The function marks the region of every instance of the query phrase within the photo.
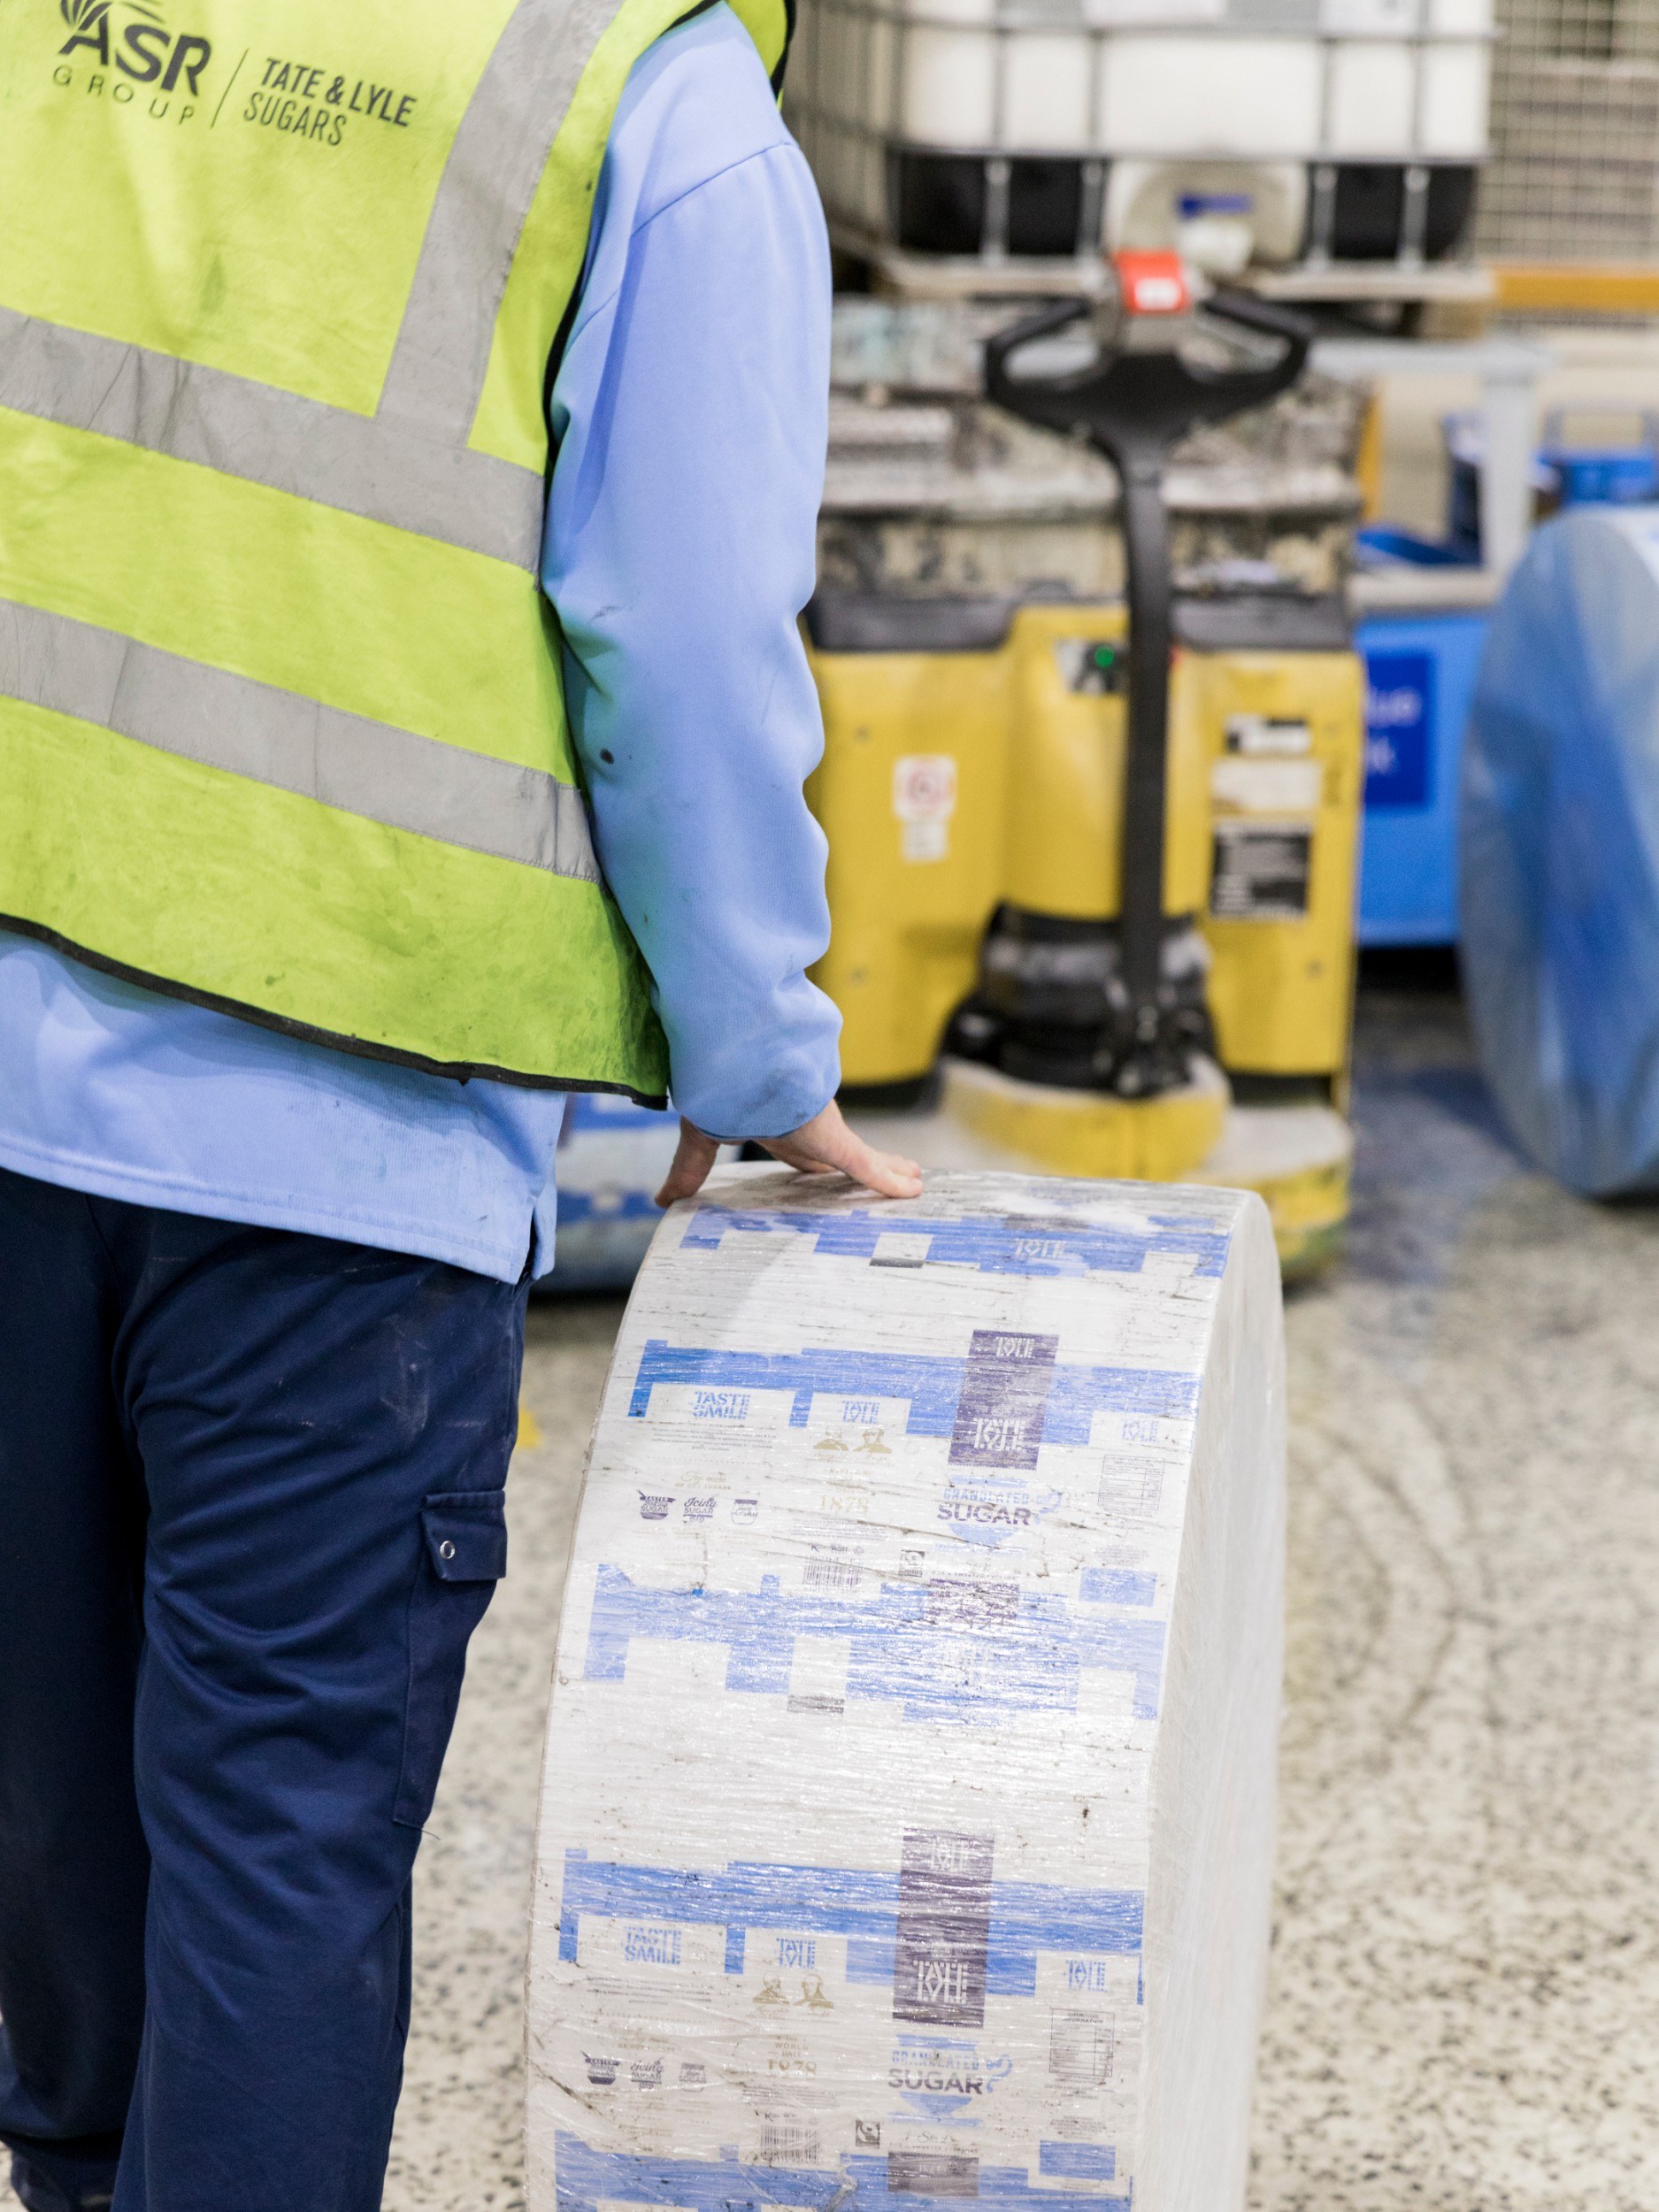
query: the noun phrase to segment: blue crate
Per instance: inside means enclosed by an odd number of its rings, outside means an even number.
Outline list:
[[[1615,406],[1552,410],[1546,419],[1540,458],[1553,472],[1556,484],[1556,504],[1562,509],[1587,504],[1650,504],[1659,494],[1659,415],[1650,409]],[[1639,443],[1571,443],[1565,435],[1570,412],[1636,416],[1641,424]]]
[[[1371,618],[1358,624],[1356,639],[1367,667],[1366,765],[1357,935],[1362,946],[1450,944],[1457,939],[1457,843],[1458,788],[1463,738],[1489,618],[1484,611],[1451,611]]]
[[[1559,503],[1563,508],[1586,504],[1650,504],[1659,488],[1659,457],[1649,448],[1590,449],[1545,447],[1540,457],[1555,472],[1559,487]]]

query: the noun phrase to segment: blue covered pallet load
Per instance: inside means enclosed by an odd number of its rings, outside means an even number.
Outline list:
[[[1466,739],[1463,795],[1461,909],[1463,971],[1484,1070],[1511,1129],[1538,1163],[1574,1189],[1601,1196],[1659,1189],[1659,507],[1583,511],[1561,517],[1538,532],[1495,611]]]

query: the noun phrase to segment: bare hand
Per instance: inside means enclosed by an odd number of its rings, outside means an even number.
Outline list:
[[[895,1198],[916,1197],[922,1189],[922,1173],[915,1161],[872,1148],[848,1126],[833,1100],[811,1119],[784,1136],[755,1140],[777,1159],[803,1173],[841,1172],[877,1194]],[[682,1117],[677,1154],[656,1202],[662,1208],[696,1194],[717,1161],[720,1141],[708,1136]]]

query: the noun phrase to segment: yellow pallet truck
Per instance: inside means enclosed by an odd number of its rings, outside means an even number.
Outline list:
[[[1167,452],[1188,431],[1266,401],[1302,373],[1310,338],[1301,320],[1249,298],[1212,296],[1196,319],[1173,257],[1123,257],[1118,328],[1087,367],[1042,378],[1016,374],[1018,356],[1092,311],[1072,301],[1023,321],[987,345],[987,396],[1025,419],[1088,440],[1112,459],[1121,478],[1128,604],[820,594],[807,616],[827,745],[809,795],[829,837],[833,944],[817,976],[841,1010],[847,1106],[860,1126],[936,1165],[1023,1164],[1049,1171],[1256,1187],[1270,1203],[1287,1272],[1315,1266],[1334,1250],[1348,1209],[1350,1139],[1343,1115],[1351,1018],[1356,841],[1363,766],[1363,679],[1340,602],[1281,592],[1181,601],[1173,595],[1162,482]],[[1242,367],[1189,365],[1181,347],[1217,320],[1254,342],[1256,361]]]

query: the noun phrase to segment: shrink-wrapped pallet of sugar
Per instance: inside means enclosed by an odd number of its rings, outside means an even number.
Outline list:
[[[732,1171],[665,1219],[634,1289],[598,1418],[574,1542],[547,1740],[529,1975],[527,2123],[532,2212],[787,2206],[806,2212],[959,2212],[969,2197],[1004,2212],[1236,2212],[1244,2200],[1250,2091],[1267,1949],[1283,1598],[1283,1363],[1279,1275],[1265,1208],[1248,1194],[1008,1176],[946,1175],[899,1204],[763,1168]]]

